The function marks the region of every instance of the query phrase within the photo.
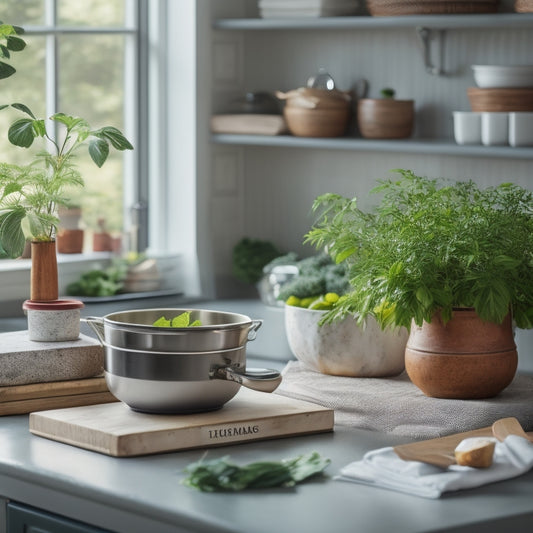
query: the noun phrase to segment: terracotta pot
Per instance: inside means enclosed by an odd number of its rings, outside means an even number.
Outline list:
[[[82,253],[83,249],[84,230],[78,229],[63,229],[58,232],[57,239],[57,252],[66,254]]]
[[[387,139],[405,138],[411,136],[413,130],[414,116],[414,100],[399,100],[383,98],[384,99],[359,99],[357,109],[357,123],[362,136],[366,138]]]
[[[444,324],[440,313],[435,314],[430,324],[425,322],[420,327],[413,324],[406,348],[405,357],[406,370],[412,382],[428,396],[440,398],[467,399],[494,397],[510,384],[516,372],[518,359],[510,315],[500,324],[482,321],[473,309],[455,309],[451,321]]]
[[[106,232],[99,233],[93,233],[93,251],[98,252],[109,251],[113,251],[113,245],[112,238],[110,234]]]
[[[43,302],[57,300],[58,296],[58,271],[57,264],[56,245],[55,241],[37,242],[35,241],[31,243],[31,276],[30,297],[32,301],[39,302]]]

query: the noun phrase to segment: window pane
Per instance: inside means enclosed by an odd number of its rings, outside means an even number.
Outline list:
[[[59,38],[59,99],[58,110],[67,114],[82,117],[87,120],[93,129],[105,126],[114,126],[124,132],[124,49],[126,36],[118,35],[67,35]],[[108,231],[122,232],[123,198],[123,152],[118,152],[111,147],[109,158],[100,169],[91,161],[85,148],[78,156],[78,165],[86,184],[83,194],[78,193],[83,209],[83,219],[89,230],[98,230],[98,219],[105,219]]]
[[[5,0],[0,3],[0,20],[7,24],[23,26],[32,25],[44,25],[44,4],[45,0]]]
[[[45,38],[41,36],[26,36],[23,37],[27,44],[26,49],[20,52],[13,53],[9,62],[18,71],[9,78],[0,80],[0,104],[25,103],[37,117],[44,117],[46,112],[45,107]],[[30,162],[30,158],[43,146],[38,142],[28,149],[16,147],[9,143],[7,136],[9,125],[15,120],[25,116],[21,112],[11,108],[0,111],[0,152],[2,161],[17,164],[25,164]]]
[[[125,17],[125,11],[124,0],[116,0],[112,2],[108,0],[87,0],[81,1],[63,0],[59,0],[58,5],[58,24],[68,26],[119,26],[124,25]]]

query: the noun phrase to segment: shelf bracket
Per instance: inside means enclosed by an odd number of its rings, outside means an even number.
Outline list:
[[[442,29],[434,29],[423,27],[417,27],[416,30],[417,35],[423,47],[423,58],[425,70],[430,74],[436,76],[440,76],[445,74],[443,67],[444,59],[444,42],[446,30]],[[432,55],[432,43],[436,44],[436,50]],[[433,63],[432,56],[436,56],[436,63]]]

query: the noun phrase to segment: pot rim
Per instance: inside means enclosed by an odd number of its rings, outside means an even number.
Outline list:
[[[145,328],[152,332],[157,331],[167,332],[186,331],[206,331],[216,329],[232,329],[252,325],[254,321],[245,314],[198,308],[151,308],[149,309],[140,309],[120,311],[108,314],[102,317],[104,325],[115,326],[129,328],[134,327],[136,331],[140,328]],[[132,322],[122,322],[117,320],[113,320],[112,316],[128,313],[146,313],[154,311],[167,312],[171,311],[178,313],[198,311],[219,314],[233,315],[241,318],[242,320],[236,322],[182,327],[178,328],[170,326],[154,326],[150,324],[144,324]]]
[[[132,352],[133,354],[154,355],[162,355],[166,356],[170,355],[196,356],[200,356],[204,355],[207,356],[221,354],[225,354],[245,349],[245,345],[243,345],[231,348],[196,352],[192,351],[174,352],[155,351],[144,349],[142,350],[138,349],[115,346],[104,341],[103,345],[104,347],[123,352]]]

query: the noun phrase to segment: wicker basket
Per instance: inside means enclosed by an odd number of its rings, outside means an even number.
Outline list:
[[[469,99],[472,111],[479,112],[515,112],[524,111],[529,112],[533,111],[533,89],[529,88],[483,88],[471,87],[467,89],[468,100]]]
[[[514,8],[515,6],[515,11],[519,13],[529,13],[533,12],[533,0],[516,0],[515,3]]]
[[[372,16],[398,16],[402,15],[435,14],[462,14],[485,13],[495,13],[498,9],[499,0],[366,0],[366,5],[369,12]],[[520,1],[528,1],[526,0],[517,0]]]

